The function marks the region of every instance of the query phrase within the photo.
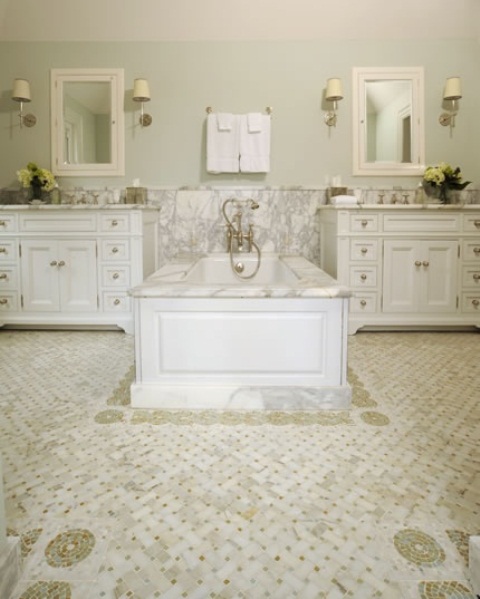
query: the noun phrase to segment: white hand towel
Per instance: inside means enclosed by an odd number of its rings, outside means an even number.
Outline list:
[[[335,205],[354,205],[358,204],[356,196],[344,195],[337,195],[339,196],[334,196],[330,198],[330,204]]]
[[[235,115],[228,113],[217,113],[217,122],[219,131],[231,131],[233,126],[234,118],[235,120]]]
[[[218,123],[217,114],[211,113],[207,116],[207,171],[212,174],[225,173],[239,173],[239,117],[236,115],[232,115],[231,126],[231,130],[219,130]]]
[[[255,132],[250,132],[249,129],[248,115],[240,115],[240,171],[252,173],[259,172],[269,172],[270,168],[270,145],[271,123],[270,115],[264,115],[260,114],[261,120],[261,131]]]
[[[262,131],[262,113],[248,113],[247,115],[248,125],[248,129],[249,133],[254,133]]]

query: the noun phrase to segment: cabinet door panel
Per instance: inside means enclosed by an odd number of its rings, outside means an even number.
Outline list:
[[[386,240],[384,243],[384,275],[383,298],[383,312],[415,312],[418,308],[418,303],[419,267],[415,265],[417,252],[415,242],[400,240]]]
[[[425,242],[422,247],[422,268],[423,272],[422,283],[423,292],[421,309],[426,311],[445,312],[454,312],[456,308],[457,268],[457,242],[453,241],[442,241],[437,243],[433,242]]]
[[[92,240],[80,240],[59,242],[59,250],[60,262],[59,273],[60,301],[63,311],[70,312],[89,312],[97,310],[96,242]]]
[[[57,244],[48,240],[23,240],[22,245],[21,273],[24,307],[27,311],[47,312],[58,311],[60,307],[58,281],[58,265]]]

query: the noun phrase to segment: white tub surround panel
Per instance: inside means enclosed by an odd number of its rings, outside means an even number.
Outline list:
[[[263,256],[258,282],[230,281],[228,276],[229,258],[228,254],[213,254],[208,256],[186,256],[166,265],[133,290],[136,324],[136,380],[131,389],[132,406],[141,408],[238,409],[302,409],[349,408],[352,393],[346,381],[346,321],[349,291],[301,256]],[[198,274],[199,268],[210,274],[213,281],[202,281]],[[214,262],[213,266],[201,266],[203,260]]]
[[[157,268],[156,256],[158,209],[123,205],[97,207],[76,205],[3,207],[0,213],[0,325],[55,327],[118,327],[133,334],[133,315],[132,302],[127,292],[130,287],[139,283]]]
[[[321,236],[321,266],[342,283],[351,287],[353,294],[350,304],[349,332],[353,334],[360,328],[439,328],[480,327],[480,207],[474,205],[461,207],[452,205],[438,205],[400,205],[347,208],[322,207],[319,212]]]

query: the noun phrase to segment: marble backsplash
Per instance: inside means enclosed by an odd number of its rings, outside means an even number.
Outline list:
[[[159,216],[159,259],[161,265],[180,252],[221,252],[227,249],[225,221],[222,214],[222,205],[226,200],[234,198],[240,200],[254,199],[259,205],[259,209],[246,212],[244,219],[245,232],[250,222],[253,226],[254,240],[263,251],[300,254],[319,265],[319,229],[315,215],[319,206],[327,202],[327,188],[288,187],[284,188],[233,187],[181,188],[177,189],[147,188],[147,203],[161,208]],[[78,188],[62,191],[61,204],[92,204],[96,205],[125,203],[125,189],[106,189]],[[396,188],[360,189],[348,189],[348,194],[355,195],[360,204],[416,203],[416,190]],[[5,204],[25,203],[25,194],[16,190],[2,189],[0,193],[0,203]],[[459,193],[458,201],[467,204],[480,203],[480,190],[470,189]],[[229,216],[233,216],[233,208],[229,205]]]

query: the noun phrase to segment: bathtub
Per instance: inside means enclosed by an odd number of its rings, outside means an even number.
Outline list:
[[[233,274],[228,254],[217,253],[205,255],[184,255],[165,265],[130,292],[134,301],[136,377],[131,387],[131,406],[137,408],[236,409],[292,410],[345,409],[351,405],[351,391],[346,379],[348,304],[350,291],[303,257],[264,254],[259,272],[251,280],[243,281]],[[243,262],[243,276],[251,274],[255,267],[255,256],[243,253],[234,263]]]

